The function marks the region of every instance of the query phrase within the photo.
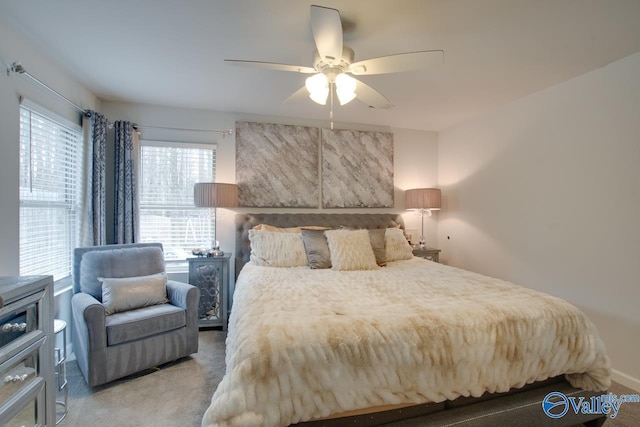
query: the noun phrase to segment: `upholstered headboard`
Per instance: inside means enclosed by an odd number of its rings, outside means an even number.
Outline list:
[[[332,228],[346,227],[359,229],[364,228],[369,229],[395,227],[399,226],[404,230],[404,224],[401,216],[397,214],[339,214],[291,213],[283,214],[263,213],[237,214],[235,218],[236,226],[236,257],[235,261],[236,279],[244,264],[250,260],[250,244],[247,231],[259,224],[266,224],[278,227],[306,226],[317,225]]]

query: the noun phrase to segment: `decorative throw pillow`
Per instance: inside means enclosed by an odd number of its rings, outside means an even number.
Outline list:
[[[153,275],[121,278],[111,278],[97,277],[102,284],[102,301],[107,315],[153,305],[163,304],[167,302],[166,284],[167,280],[165,273],[158,273]]]
[[[368,230],[326,230],[325,234],[329,247],[331,259],[332,269],[337,270],[368,270],[377,269],[376,259],[370,241]]]
[[[330,253],[324,230],[307,229],[303,228],[301,231],[302,238],[305,249],[309,267],[312,269],[321,269],[332,268]]]
[[[369,229],[369,235],[370,241],[376,260],[377,266],[385,266],[387,262],[386,257],[385,237],[386,233],[386,229]]]
[[[386,247],[386,261],[389,262],[410,259],[413,257],[413,251],[404,234],[403,230],[396,228],[387,228],[385,233]]]
[[[275,232],[251,229],[248,234],[251,245],[251,250],[250,259],[254,264],[262,266],[285,267],[292,267],[307,266],[307,258],[302,238],[300,233],[280,232]]]

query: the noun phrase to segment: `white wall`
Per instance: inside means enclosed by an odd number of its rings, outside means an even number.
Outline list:
[[[640,224],[640,59],[640,53],[527,97],[489,114],[439,133],[439,183],[443,192],[443,208],[438,226],[441,259],[446,263],[511,281],[565,298],[585,311],[596,324],[607,347],[615,369],[629,376],[627,385],[640,386],[640,308]]]

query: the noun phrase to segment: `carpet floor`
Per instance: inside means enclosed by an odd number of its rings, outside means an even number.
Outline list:
[[[69,361],[67,365],[68,393],[68,414],[58,426],[67,427],[140,427],[144,426],[163,427],[196,427],[201,425],[202,417],[218,384],[225,373],[225,333],[215,330],[201,330],[199,336],[199,349],[198,353],[169,364],[115,381],[104,386],[91,389],[87,386],[75,361]],[[640,403],[624,403],[615,419],[608,419],[604,426],[619,427],[640,426]],[[615,382],[609,391],[618,395],[638,393]],[[408,420],[392,424],[397,427],[414,427],[423,426],[424,422],[416,420]]]

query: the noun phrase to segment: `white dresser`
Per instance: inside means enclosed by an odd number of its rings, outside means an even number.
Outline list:
[[[55,426],[55,400],[54,377],[53,290],[52,276],[26,276],[24,277],[0,277],[0,426]]]

